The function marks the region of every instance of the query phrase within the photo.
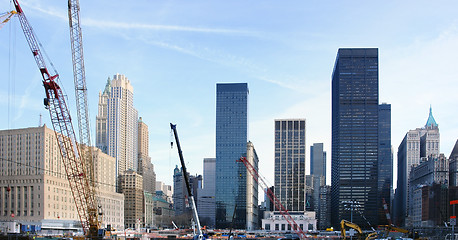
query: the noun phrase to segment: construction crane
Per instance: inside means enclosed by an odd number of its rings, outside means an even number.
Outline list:
[[[24,34],[42,77],[42,82],[45,89],[46,98],[44,100],[45,107],[49,110],[51,120],[61,154],[70,188],[75,202],[77,213],[81,222],[84,233],[90,238],[96,238],[98,234],[96,210],[92,209],[95,204],[94,194],[90,191],[91,187],[87,170],[86,164],[82,159],[75,135],[69,111],[65,100],[65,96],[59,84],[59,76],[57,73],[53,75],[49,72],[42,54],[42,50],[33,30],[17,0],[13,0],[14,5]]]
[[[275,204],[275,208],[279,210],[283,217],[284,218],[299,237],[299,238],[304,239],[308,237],[306,235],[303,231],[298,225],[288,212],[288,211],[281,203],[275,195],[270,189],[264,180],[264,179],[253,166],[245,157],[241,157],[241,158],[235,161],[240,162],[242,162],[258,184],[260,184],[264,191],[271,201]]]
[[[183,155],[181,150],[181,146],[179,141],[178,134],[176,129],[176,125],[170,123],[170,126],[174,134],[177,147],[180,160],[182,167],[182,171],[183,177],[185,181],[186,186],[192,209],[193,215],[193,217],[197,226],[197,234],[196,238],[200,240],[204,239],[199,219],[197,212],[195,201],[191,190],[187,173],[187,171],[184,160]]]
[[[89,227],[94,234],[99,229],[101,224],[97,216],[102,214],[101,211],[101,207],[97,205],[96,199],[96,190],[93,154],[90,133],[90,122],[87,97],[87,91],[85,75],[84,58],[83,50],[82,33],[79,14],[80,7],[79,0],[68,0],[68,12],[70,36],[72,55],[73,70],[76,102],[78,126],[79,128],[79,142],[81,147],[82,159],[85,163],[87,175],[89,182],[89,186],[88,193],[94,198],[93,205],[88,206],[88,215],[96,217],[90,217]]]
[[[17,13],[17,12],[13,10],[13,11],[8,12],[0,14],[0,29],[11,19],[13,15]]]

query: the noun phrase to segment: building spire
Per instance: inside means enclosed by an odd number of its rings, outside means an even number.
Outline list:
[[[438,126],[438,125],[435,120],[432,114],[432,108],[430,104],[430,107],[429,116],[427,122],[425,126],[425,128],[437,128]]]
[[[108,77],[106,85],[104,90],[103,93],[104,95],[105,93],[109,94],[111,90],[111,82],[110,77]]]

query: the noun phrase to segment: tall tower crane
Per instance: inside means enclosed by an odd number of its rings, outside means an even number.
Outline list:
[[[82,158],[77,143],[70,115],[63,92],[59,84],[59,74],[50,75],[41,51],[41,49],[34,32],[17,0],[13,0],[14,5],[24,34],[42,77],[42,82],[45,89],[46,97],[44,100],[45,107],[49,110],[51,120],[62,157],[65,168],[66,174],[76,207],[77,212],[81,222],[84,233],[92,238],[97,236],[98,228],[97,212],[94,195],[91,191],[91,186],[86,165]]]
[[[282,205],[280,201],[275,195],[272,191],[267,185],[264,179],[253,166],[245,157],[241,157],[241,158],[236,161],[238,162],[242,162],[245,166],[250,174],[251,174],[258,184],[260,184],[266,194],[269,198],[273,203],[274,203],[276,210],[277,208],[284,218],[299,237],[301,239],[306,239],[307,237],[305,233],[303,231],[288,212],[288,210]]]
[[[87,89],[86,85],[84,61],[82,35],[79,13],[80,7],[79,0],[68,0],[68,12],[70,36],[72,55],[73,70],[76,102],[79,133],[79,138],[81,146],[85,146],[86,147],[79,150],[82,152],[82,161],[84,161],[87,169],[87,175],[89,182],[89,193],[94,199],[96,195],[95,188],[95,179],[93,155],[90,133],[90,122],[87,97]],[[87,210],[89,215],[94,216],[93,222],[90,223],[90,228],[94,228],[94,231],[100,228],[100,222],[97,216],[97,205],[96,201],[93,201],[94,206],[90,206]]]

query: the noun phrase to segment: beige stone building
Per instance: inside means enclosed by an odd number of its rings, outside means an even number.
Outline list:
[[[119,176],[119,185],[125,197],[124,208],[125,213],[124,216],[124,224],[125,228],[138,229],[143,225],[143,177],[136,172],[132,170],[128,170],[123,173],[125,174]]]
[[[81,226],[76,212],[71,190],[68,183],[58,144],[55,137],[55,132],[45,126],[20,129],[4,130],[0,131],[0,221],[16,221],[23,224],[40,226],[43,231],[65,231],[70,230],[75,231],[80,230]],[[108,221],[103,225],[110,224],[123,227],[123,207],[124,199],[122,194],[118,194],[114,192],[115,177],[108,176],[114,172],[115,166],[111,166],[114,160],[106,154],[100,154],[95,158],[96,166],[96,181],[112,187],[103,187],[99,186],[98,199],[103,208],[111,209],[105,215]]]

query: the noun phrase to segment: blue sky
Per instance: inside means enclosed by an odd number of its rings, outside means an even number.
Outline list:
[[[458,94],[458,71],[456,71],[458,50],[458,2],[454,1],[203,1],[106,1],[81,1],[80,5],[91,123],[94,130],[97,111],[98,92],[103,90],[107,78],[117,73],[126,74],[134,88],[134,104],[150,129],[150,154],[159,180],[171,184],[174,166],[180,163],[175,149],[170,149],[171,136],[169,122],[176,123],[188,169],[193,174],[202,172],[202,158],[215,156],[215,97],[216,83],[231,82],[247,82],[250,90],[249,101],[249,138],[254,144],[260,158],[261,173],[273,184],[273,119],[286,118],[307,118],[307,148],[315,142],[324,142],[328,157],[328,174],[331,166],[331,95],[331,76],[337,51],[341,47],[379,47],[379,70],[380,102],[392,103],[392,143],[395,157],[400,142],[408,130],[423,126],[426,122],[430,104],[441,131],[441,151],[448,156],[458,137]],[[39,115],[43,114],[43,122],[50,126],[49,115],[42,105],[44,94],[40,76],[17,19],[0,29],[0,70],[4,87],[0,88],[0,129],[31,127],[39,124]],[[22,0],[20,4],[48,55],[59,73],[68,97],[72,115],[76,118],[66,1],[36,0]],[[0,13],[12,9],[11,1],[0,1]]]

